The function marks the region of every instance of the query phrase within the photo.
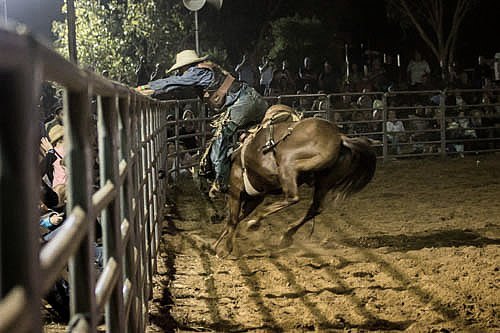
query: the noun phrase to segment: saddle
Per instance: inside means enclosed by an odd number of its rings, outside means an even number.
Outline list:
[[[243,171],[243,179],[245,192],[251,196],[259,195],[260,193],[251,183],[247,173],[245,161],[245,153],[248,145],[261,130],[268,129],[268,139],[262,148],[262,153],[265,154],[273,150],[278,144],[286,139],[293,131],[293,126],[289,127],[287,133],[277,140],[274,139],[274,125],[284,122],[297,122],[301,119],[301,115],[291,108],[284,105],[275,105],[269,108],[264,117],[262,122],[248,131],[249,135],[244,140],[242,144],[237,150],[241,150],[240,159],[241,157],[241,164]]]

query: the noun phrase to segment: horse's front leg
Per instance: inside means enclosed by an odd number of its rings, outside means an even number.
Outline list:
[[[227,220],[224,228],[216,242],[214,244],[214,249],[220,257],[225,257],[231,253],[233,249],[234,241],[236,234],[236,229],[240,219],[239,218],[241,206],[240,194],[234,192],[230,190],[228,196],[228,202],[229,216]],[[219,250],[217,249],[221,242],[223,243],[223,248]]]

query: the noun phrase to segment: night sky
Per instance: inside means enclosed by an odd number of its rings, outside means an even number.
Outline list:
[[[343,7],[351,6],[355,9],[351,11],[358,14],[353,16],[348,26],[343,27],[345,31],[350,30],[356,39],[364,41],[365,45],[371,48],[393,52],[395,48],[405,47],[401,45],[399,41],[401,34],[399,26],[387,21],[383,0],[306,0],[307,7],[301,11],[301,15],[315,15],[320,17],[331,11],[339,10]],[[460,32],[460,38],[458,50],[465,62],[473,62],[478,54],[482,54],[489,58],[493,57],[494,53],[500,52],[500,45],[498,35],[500,31],[500,20],[498,16],[500,12],[500,0],[481,0],[478,8],[467,18]],[[59,12],[64,0],[6,0],[9,18],[22,22],[29,26],[31,30],[47,39],[53,39],[50,30],[52,21],[56,19],[60,20],[64,17]],[[238,12],[245,12],[245,8],[250,9],[248,5],[251,1],[245,0],[226,0],[219,15],[227,15],[234,19]],[[425,48],[419,37],[409,37],[410,43],[406,47],[414,47]],[[294,0],[287,0],[281,14],[286,15],[292,14]],[[406,50],[401,50],[403,54]]]

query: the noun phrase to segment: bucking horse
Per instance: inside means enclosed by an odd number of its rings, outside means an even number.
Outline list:
[[[257,229],[262,219],[281,210],[296,204],[300,201],[299,186],[304,183],[313,187],[312,201],[308,209],[302,217],[292,224],[282,236],[280,246],[285,247],[292,243],[294,235],[301,226],[321,213],[329,192],[333,193],[335,198],[345,198],[361,190],[371,181],[376,169],[376,156],[370,139],[362,137],[351,138],[339,132],[338,127],[332,122],[318,118],[298,119],[294,110],[287,106],[278,104],[270,107],[262,123],[246,137],[241,145],[233,154],[229,179],[228,206],[229,214],[224,228],[213,247],[220,256],[226,256],[232,252],[238,224],[252,213],[269,193],[283,192],[284,199],[262,207],[247,223],[249,228]]]

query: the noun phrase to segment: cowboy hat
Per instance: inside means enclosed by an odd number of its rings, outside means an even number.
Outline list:
[[[64,127],[58,124],[56,124],[50,129],[48,134],[51,144],[55,144],[58,140],[64,136]]]
[[[186,50],[179,52],[176,56],[176,61],[174,65],[169,69],[166,72],[167,74],[175,70],[185,66],[188,65],[203,61],[204,60],[208,57],[208,55],[201,57],[197,55],[196,51],[192,50]]]

